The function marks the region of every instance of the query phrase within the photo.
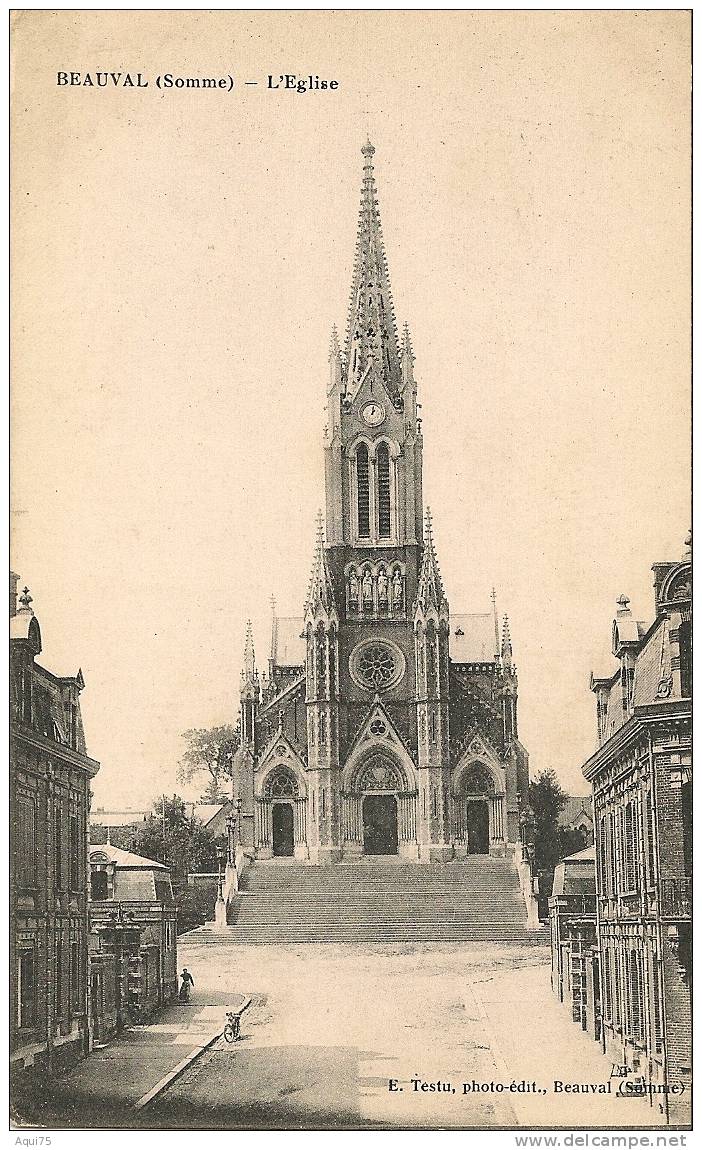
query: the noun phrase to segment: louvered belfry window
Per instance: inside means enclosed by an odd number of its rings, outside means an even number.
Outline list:
[[[378,532],[379,538],[389,538],[391,534],[390,468],[390,459],[387,445],[383,443],[378,447],[377,456],[378,500]]]
[[[369,463],[368,450],[365,444],[360,444],[356,454],[358,534],[360,538],[368,538],[370,534],[370,500],[369,477]]]

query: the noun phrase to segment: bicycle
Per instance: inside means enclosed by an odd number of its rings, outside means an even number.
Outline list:
[[[240,1015],[231,1011],[226,1013],[227,1022],[225,1024],[223,1032],[224,1038],[228,1043],[232,1043],[238,1039],[240,1035]]]

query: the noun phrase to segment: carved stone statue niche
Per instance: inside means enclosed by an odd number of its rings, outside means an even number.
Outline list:
[[[364,574],[362,583],[363,603],[364,609],[368,610],[372,609],[373,601],[373,590],[372,579],[370,571],[367,569]]]
[[[399,569],[396,569],[393,578],[393,606],[395,610],[401,610],[403,605],[403,591],[402,578]]]
[[[352,569],[349,576],[349,597],[351,604],[358,605],[359,589],[359,583],[355,569]]]
[[[381,569],[378,576],[378,601],[387,608],[389,583],[387,576],[384,569]]]

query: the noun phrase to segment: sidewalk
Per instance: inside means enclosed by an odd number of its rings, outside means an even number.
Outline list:
[[[67,1074],[47,1085],[43,1098],[33,1097],[23,1102],[16,1098],[15,1107],[26,1125],[52,1128],[66,1126],[74,1129],[139,1126],[139,1112],[134,1110],[137,1103],[191,1054],[198,1053],[223,1033],[225,1010],[240,1010],[249,997],[241,994],[228,994],[226,1005],[199,1003],[195,993],[190,1004],[175,1003],[168,1007],[150,1024],[129,1028],[104,1047],[94,1049],[88,1057]]]
[[[571,1020],[567,1007],[557,1001],[550,988],[550,969],[548,965],[536,965],[513,971],[498,971],[473,982],[472,989],[484,1013],[485,1028],[501,1060],[503,1073],[510,1080],[534,1080],[548,1089],[548,1095],[514,1094],[510,1098],[520,1125],[577,1128],[655,1127],[665,1124],[659,1108],[640,1098],[617,1096],[618,1079],[612,1080],[612,1094],[573,1092],[572,1086],[609,1085],[612,1065],[595,1041]],[[554,1093],[553,1082],[557,1079],[570,1086],[569,1092]]]

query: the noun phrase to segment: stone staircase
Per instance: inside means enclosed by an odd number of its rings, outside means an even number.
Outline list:
[[[478,856],[442,865],[422,865],[390,862],[385,858],[325,867],[283,862],[255,862],[242,877],[242,889],[230,905],[228,937],[236,943],[363,943],[458,942],[545,943],[546,931],[527,931],[525,908],[512,860]]]

